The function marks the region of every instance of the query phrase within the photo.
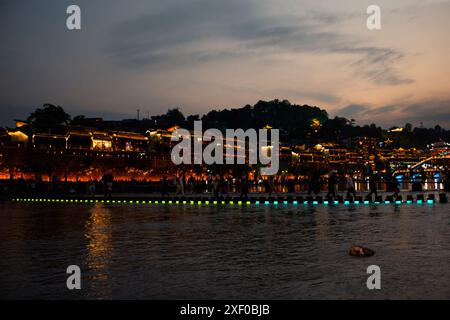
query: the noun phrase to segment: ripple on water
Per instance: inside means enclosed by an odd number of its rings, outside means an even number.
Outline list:
[[[338,206],[297,207],[287,206],[217,207],[87,206],[72,205],[18,204],[5,203],[0,208],[0,281],[2,285],[1,298],[66,298],[87,299],[131,298],[204,299],[279,299],[416,298],[450,298],[450,287],[443,279],[450,279],[450,206],[442,205],[426,206]],[[66,267],[72,264],[80,265],[83,273],[83,291],[69,292],[65,289]],[[380,265],[382,272],[382,290],[377,292],[366,290],[366,267],[371,264]],[[376,250],[375,256],[367,259],[348,257],[348,249],[356,243]]]

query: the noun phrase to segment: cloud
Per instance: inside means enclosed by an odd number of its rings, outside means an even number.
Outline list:
[[[193,0],[195,1],[171,1],[169,4],[142,14],[137,17],[118,24],[112,28],[109,42],[103,50],[124,65],[133,67],[154,66],[159,64],[168,65],[183,65],[195,62],[201,62],[205,59],[209,60],[230,57],[233,52],[229,46],[226,51],[203,48],[205,44],[226,40],[226,35],[232,34],[232,27],[234,23],[244,20],[246,16],[251,16],[253,11],[259,11],[255,1],[241,1],[237,0],[221,1]]]
[[[335,111],[336,115],[350,119],[356,118],[362,114],[366,111],[370,109],[368,106],[357,104],[352,104]]]
[[[269,94],[271,94],[275,97],[280,97],[287,98],[292,100],[293,99],[297,101],[301,101],[306,104],[313,104],[317,102],[320,103],[321,107],[324,108],[324,104],[330,104],[334,105],[340,102],[342,98],[334,94],[321,91],[309,91],[301,89],[293,90],[279,89],[277,90],[270,90]]]
[[[379,85],[397,85],[413,83],[412,79],[403,77],[395,67],[396,63],[404,58],[404,54],[395,48],[368,46],[364,40],[351,35],[336,32],[332,26],[343,20],[348,15],[330,13],[314,10],[306,10],[300,14],[280,13],[276,14],[264,9],[263,2],[234,0],[224,1],[197,0],[192,2],[180,1],[172,1],[166,6],[143,13],[137,17],[118,24],[112,29],[109,41],[104,47],[104,51],[118,63],[126,67],[137,68],[174,68],[231,59],[250,59],[276,53],[308,53],[318,55],[340,54],[350,56],[353,61],[350,65],[353,74]]]
[[[135,0],[125,3],[121,0],[95,1],[77,0],[82,9],[82,32],[67,32],[65,25],[65,10],[70,1],[51,0],[35,1],[0,0],[0,34],[3,44],[0,59],[1,109],[38,104],[49,100],[62,105],[91,106],[94,110],[113,110],[122,113],[140,106],[159,114],[171,106],[180,105],[187,112],[194,110],[199,113],[210,105],[237,106],[263,99],[284,98],[299,104],[308,103],[331,109],[348,104],[368,102],[365,108],[349,108],[343,111],[361,121],[382,123],[431,118],[433,114],[445,121],[447,114],[439,110],[436,101],[431,101],[434,94],[448,91],[448,77],[445,73],[449,48],[446,33],[448,25],[445,15],[450,9],[446,1],[401,0],[397,1],[379,0],[383,13],[383,32],[368,33],[365,29],[365,1],[283,0],[282,5],[276,0]],[[437,107],[417,114],[402,101],[413,101],[417,97],[429,97],[428,101]],[[423,110],[423,103],[417,103],[416,110]]]
[[[358,53],[362,54],[362,58],[353,63],[356,75],[369,80],[377,84],[384,85],[394,85],[409,84],[414,82],[413,79],[402,77],[395,68],[395,63],[404,58],[404,54],[397,50],[390,48],[368,47],[356,47],[352,48],[339,48],[340,52],[354,53]]]
[[[401,126],[407,123],[411,123],[416,126],[422,124],[426,127],[433,127],[439,125],[450,130],[450,98],[448,99],[430,99],[417,102],[380,106],[374,106],[355,104],[350,105],[337,110],[336,115],[348,118],[355,118],[359,124],[364,124],[375,123],[384,127],[397,126]]]

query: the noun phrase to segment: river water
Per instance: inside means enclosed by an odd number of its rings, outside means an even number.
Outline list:
[[[432,205],[314,206],[292,205],[236,207],[178,206],[126,206],[7,203],[0,203],[0,297],[16,299],[396,299],[415,299],[450,298],[450,205],[438,204]],[[69,291],[66,287],[66,267],[77,264],[81,268],[82,290]],[[381,269],[381,290],[368,290],[366,286],[367,275],[366,270],[369,265],[378,265]],[[361,259],[348,256],[348,249],[357,243],[376,250],[375,256]]]

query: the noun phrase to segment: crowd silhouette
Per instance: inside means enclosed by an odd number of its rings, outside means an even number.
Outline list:
[[[127,181],[115,180],[111,174],[105,174],[101,180],[79,181],[74,182],[62,181],[55,177],[48,181],[37,179],[12,178],[0,181],[0,194],[4,196],[23,195],[29,194],[38,195],[87,195],[91,196],[100,195],[110,197],[114,194],[128,193],[133,194],[157,194],[163,197],[209,194],[215,197],[220,197],[232,194],[238,195],[242,198],[247,198],[250,193],[259,193],[268,195],[291,194],[303,192],[309,195],[319,195],[326,192],[325,197],[337,198],[341,192],[347,198],[355,198],[358,194],[377,197],[380,190],[393,194],[396,198],[400,192],[400,182],[390,174],[385,175],[371,174],[364,176],[354,176],[350,174],[340,174],[336,171],[332,171],[323,176],[313,171],[308,177],[288,178],[284,176],[270,176],[265,179],[251,179],[246,175],[235,177],[228,175],[210,175],[206,178],[190,175],[180,172],[171,176],[164,176],[158,181],[141,181],[133,180]],[[408,191],[419,192],[423,191],[425,183],[433,184],[436,189],[441,189],[446,192],[450,192],[450,173],[448,169],[441,172],[440,182],[427,176],[423,169],[415,178],[403,182],[408,182],[410,187]]]

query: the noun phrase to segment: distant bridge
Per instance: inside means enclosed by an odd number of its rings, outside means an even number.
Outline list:
[[[447,165],[450,169],[450,155],[446,154],[448,155],[442,155],[430,157],[419,162],[411,166],[410,168],[406,169],[398,170],[393,173],[394,176],[401,174],[409,175],[410,173],[418,170],[424,166],[422,165],[429,164],[433,166],[434,167],[425,171],[428,172],[435,172],[440,171],[435,167],[443,165]]]
[[[430,157],[421,161],[410,167],[410,170],[414,171],[418,169],[423,166],[423,165],[428,163],[434,165],[445,164],[449,165],[450,163],[450,155],[446,155],[442,156],[438,156]]]

